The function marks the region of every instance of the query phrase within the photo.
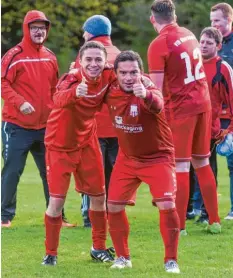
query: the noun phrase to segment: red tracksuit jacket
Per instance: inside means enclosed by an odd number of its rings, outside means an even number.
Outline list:
[[[214,138],[219,134],[220,130],[220,121],[219,117],[221,113],[222,109],[222,103],[226,103],[229,109],[229,114],[228,118],[232,121],[231,122],[228,128],[229,131],[233,132],[233,71],[229,64],[221,59],[219,56],[213,58],[206,61],[204,59],[204,66],[209,88],[210,95],[212,107],[212,124],[211,137]]]
[[[44,14],[38,11],[30,11],[24,19],[23,28],[24,36],[22,42],[9,50],[4,56],[2,60],[1,81],[2,98],[4,99],[4,104],[2,112],[2,120],[16,124],[27,129],[38,129],[45,128],[48,117],[53,105],[52,96],[56,89],[55,90],[58,78],[58,67],[55,55],[48,49],[42,45],[37,45],[32,42],[29,31],[29,23],[38,20],[47,20],[44,16]],[[35,108],[35,112],[29,115],[22,114],[19,109],[22,104],[27,101]]]
[[[54,96],[54,107],[50,115],[47,123],[45,139],[46,147],[52,150],[70,152],[81,148],[88,144],[91,139],[96,135],[96,126],[95,115],[97,111],[101,109],[104,97],[110,85],[115,79],[115,74],[113,70],[107,69],[95,80],[90,80],[81,70],[75,75],[71,74],[67,74],[62,77],[58,83],[57,90]],[[87,80],[88,92],[87,96],[79,98],[76,97],[76,87],[82,82],[83,74]]]

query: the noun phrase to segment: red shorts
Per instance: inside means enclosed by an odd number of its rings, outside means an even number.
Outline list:
[[[47,176],[48,183],[50,196],[60,198],[65,198],[70,184],[71,174],[74,174],[75,183],[75,187],[76,191],[92,196],[100,196],[105,194],[105,187],[103,165],[102,155],[100,151],[99,143],[97,138],[94,138],[88,145],[81,149],[77,151],[71,152],[62,152],[50,150],[47,149],[46,154]]]
[[[173,136],[173,140],[175,148],[175,157],[176,161],[190,161],[192,157],[196,159],[208,158],[210,155],[211,126],[212,120],[212,116],[210,111],[208,112],[202,113],[194,116],[188,117],[181,119],[174,119],[168,122],[172,131]]]
[[[154,205],[158,202],[163,201],[174,201],[176,192],[176,176],[174,164],[170,162],[161,163],[146,164],[142,162],[134,162],[130,160],[124,156],[118,156],[117,160],[112,172],[111,177],[109,188],[108,197],[108,203],[116,205],[135,205],[135,200],[136,192],[140,184],[143,182],[148,183],[152,197],[152,201]]]

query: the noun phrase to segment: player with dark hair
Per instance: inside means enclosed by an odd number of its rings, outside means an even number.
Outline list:
[[[92,234],[93,246],[91,249],[91,256],[94,260],[102,262],[108,262],[113,261],[113,257],[106,247],[107,225],[107,220],[105,200],[105,192],[103,166],[102,158],[96,132],[95,112],[101,108],[104,96],[110,84],[115,78],[114,70],[109,69],[105,69],[107,53],[103,45],[97,42],[87,42],[80,50],[80,60],[81,68],[74,74],[65,74],[59,81],[56,92],[54,96],[54,107],[49,117],[46,130],[45,142],[46,146],[46,154],[47,174],[49,185],[50,199],[48,208],[45,214],[45,222],[46,238],[45,242],[46,250],[46,255],[43,261],[42,265],[56,265],[57,261],[57,252],[59,241],[59,237],[61,226],[61,212],[64,205],[70,182],[71,174],[73,173],[75,180],[76,191],[86,194],[90,196],[90,206],[89,215],[92,227]]]
[[[209,214],[209,222],[208,231],[212,233],[220,233],[221,229],[220,220],[218,214],[218,205],[215,179],[209,163],[210,149],[209,144],[211,136],[211,105],[207,81],[205,76],[199,44],[193,33],[187,29],[179,26],[176,22],[175,7],[174,3],[170,0],[155,0],[151,7],[151,15],[150,19],[154,28],[160,35],[152,41],[148,49],[148,61],[150,77],[163,93],[165,102],[165,109],[167,119],[172,131],[175,148],[176,164],[177,187],[176,205],[180,220],[181,235],[187,235],[185,227],[186,213],[189,196],[189,170],[191,161],[195,170],[200,186],[206,208]]]
[[[142,77],[143,67],[142,61],[139,55],[132,51],[124,51],[117,56],[114,65],[115,70],[118,80],[111,85],[105,100],[108,106],[111,118],[117,134],[120,148],[118,156],[112,174],[109,187],[108,210],[109,231],[117,254],[117,258],[111,268],[115,268],[119,269],[132,267],[128,244],[129,230],[129,225],[125,209],[125,205],[133,205],[136,192],[141,183],[144,182],[149,185],[153,204],[158,207],[160,215],[160,231],[163,239],[165,250],[164,264],[166,272],[176,273],[180,272],[177,262],[177,251],[179,235],[179,220],[175,205],[176,183],[174,157],[174,147],[172,141],[172,134],[165,118],[163,98],[161,93],[150,80],[146,82]]]

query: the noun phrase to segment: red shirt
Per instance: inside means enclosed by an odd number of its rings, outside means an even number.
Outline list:
[[[47,20],[43,13],[36,11],[30,11],[24,18],[23,28],[24,36],[22,42],[9,50],[4,56],[2,60],[1,77],[1,85],[2,97],[4,100],[4,104],[2,112],[2,120],[13,123],[27,129],[40,129],[45,128],[47,120],[53,105],[52,97],[55,92],[58,79],[58,67],[55,55],[48,49],[44,46],[33,43],[30,37],[29,26],[29,22],[43,20]],[[24,102],[29,102],[35,109],[35,111],[27,116],[20,112],[20,107]]]
[[[216,137],[220,131],[220,121],[219,117],[221,113],[222,109],[222,104],[225,103],[229,108],[229,118],[232,119],[228,129],[233,132],[233,71],[229,64],[221,59],[218,55],[217,57],[204,61],[204,66],[208,82],[209,89],[210,93],[212,108],[212,138]]]
[[[164,73],[163,91],[165,103],[166,114],[169,119],[195,115],[204,112],[209,111],[211,108],[209,93],[202,62],[202,58],[197,39],[192,32],[175,24],[170,24],[163,28],[157,38],[153,40],[148,49],[148,59],[149,73]]]
[[[174,155],[174,150],[171,131],[166,121],[163,107],[163,101],[162,94],[152,85],[147,86],[147,96],[145,100],[138,98],[132,94],[126,93],[121,90],[117,82],[115,82],[110,88],[110,93],[107,94],[106,98],[106,102],[110,110],[110,115],[118,137],[118,141],[120,149],[127,157],[134,160],[146,162],[152,162],[156,160],[158,162],[173,161]]]
[[[101,111],[100,111],[96,114],[97,130],[97,134],[98,138],[103,138],[116,137],[116,134],[114,128],[113,128],[109,113],[107,106],[104,104],[102,107]],[[96,41],[100,42],[104,45],[107,52],[107,59],[108,63],[113,64],[117,55],[120,53],[120,50],[115,46],[112,43],[110,36],[98,36],[100,37],[95,37],[89,40],[92,41]],[[76,59],[75,67],[78,68],[80,67],[79,60],[79,54]]]
[[[70,152],[68,151],[74,151],[83,147],[96,135],[96,126],[95,115],[97,110],[101,108],[104,96],[110,84],[115,78],[114,70],[104,70],[101,76],[95,80],[91,80],[86,76],[88,87],[88,95],[84,97],[78,98],[76,96],[76,91],[77,85],[81,83],[83,74],[80,69],[76,75],[71,74],[67,74],[60,79],[57,87],[57,91],[54,96],[54,107],[50,115],[47,123],[45,139],[45,143],[48,148],[53,150]]]

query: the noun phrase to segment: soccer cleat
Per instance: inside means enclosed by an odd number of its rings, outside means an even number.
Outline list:
[[[78,225],[69,223],[66,217],[63,217],[62,220],[62,227],[65,227],[72,228],[77,226]]]
[[[209,221],[207,217],[200,215],[202,216],[199,216],[195,222],[195,224],[200,224],[206,226],[209,224]]]
[[[218,234],[221,233],[221,227],[220,223],[215,222],[215,223],[212,224],[207,226],[207,229],[206,227],[207,232],[214,234]]]
[[[1,227],[4,228],[10,228],[11,226],[11,221],[9,220],[2,220],[1,223]]]
[[[186,230],[187,229],[183,229],[181,230],[180,231],[180,236],[187,236],[188,234]]]
[[[91,257],[94,261],[106,263],[107,262],[113,262],[114,260],[114,256],[110,250],[109,249],[103,250],[95,250],[92,246],[90,253]]]
[[[46,255],[43,260],[42,265],[48,265],[55,266],[57,263],[57,256],[50,255]]]
[[[119,269],[128,268],[132,268],[132,263],[131,261],[127,259],[122,256],[120,257],[119,257],[115,260],[113,264],[110,268],[113,269]]]
[[[233,220],[233,211],[229,212],[228,215],[223,219],[228,220]]]
[[[178,265],[176,261],[174,260],[169,260],[165,263],[164,268],[165,266],[165,271],[169,273],[175,273],[179,274],[180,272],[179,266]]]
[[[191,220],[195,218],[196,215],[194,209],[192,211],[188,211],[186,214],[186,218],[187,220]]]

